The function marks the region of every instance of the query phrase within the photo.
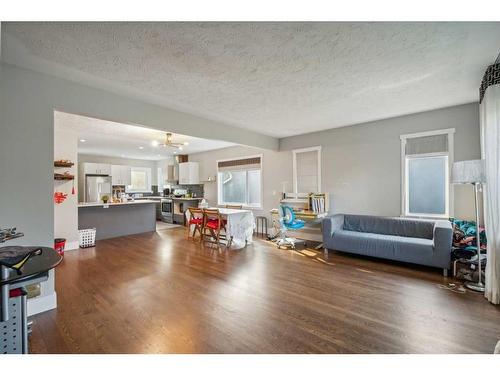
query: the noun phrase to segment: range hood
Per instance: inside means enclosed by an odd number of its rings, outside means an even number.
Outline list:
[[[173,165],[168,165],[167,170],[167,175],[165,179],[166,182],[170,183],[177,184],[178,180],[178,164],[176,163]]]

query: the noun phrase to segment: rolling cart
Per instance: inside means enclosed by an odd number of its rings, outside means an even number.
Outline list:
[[[0,247],[0,354],[25,354],[29,353],[28,344],[27,295],[24,286],[46,281],[50,270],[54,268],[61,262],[62,258],[54,249],[45,247],[12,246]],[[15,227],[7,229],[0,229],[0,243],[12,239],[21,237],[23,233],[16,233]]]

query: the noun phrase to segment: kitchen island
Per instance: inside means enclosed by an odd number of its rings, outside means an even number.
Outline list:
[[[140,200],[120,203],[80,203],[78,206],[78,229],[96,228],[96,239],[104,239],[147,232],[152,232],[156,230],[156,202],[153,200]]]

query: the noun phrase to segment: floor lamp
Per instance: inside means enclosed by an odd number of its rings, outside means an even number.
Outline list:
[[[475,203],[476,227],[476,239],[478,263],[478,282],[466,282],[465,285],[469,289],[480,292],[484,292],[485,288],[482,281],[481,248],[479,228],[479,204],[478,193],[481,189],[482,184],[485,182],[484,169],[484,160],[470,160],[468,161],[462,161],[453,163],[452,172],[452,183],[457,184],[472,184],[473,186]]]

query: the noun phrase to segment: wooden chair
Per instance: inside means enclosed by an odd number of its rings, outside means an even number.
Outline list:
[[[244,207],[241,205],[225,205],[225,208],[230,209],[241,209]]]
[[[194,228],[192,238],[195,239],[196,235],[196,231],[198,231],[200,235],[200,239],[202,239],[202,232],[204,216],[203,210],[199,208],[190,207],[188,210],[190,215],[189,220],[187,223],[187,236],[189,240],[190,236],[191,226],[194,225]]]
[[[217,244],[217,246],[220,246],[220,239],[226,239],[225,230],[225,224],[223,218],[218,209],[204,209],[203,212],[202,239],[203,242],[209,242]],[[207,236],[212,238],[214,240],[206,239]],[[210,234],[207,234],[207,230],[208,230]]]

